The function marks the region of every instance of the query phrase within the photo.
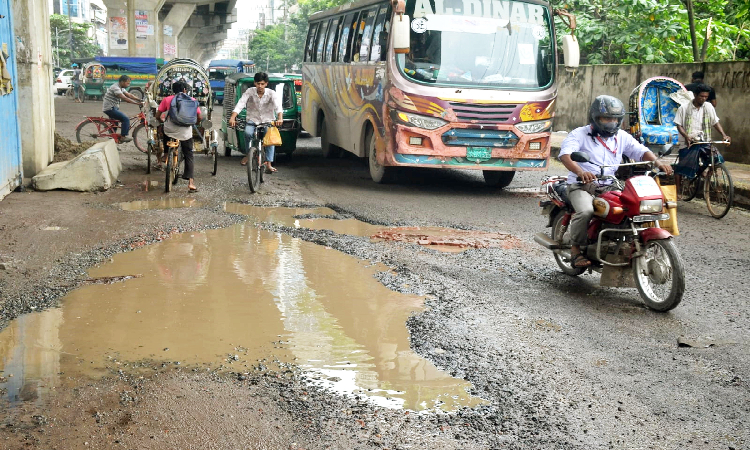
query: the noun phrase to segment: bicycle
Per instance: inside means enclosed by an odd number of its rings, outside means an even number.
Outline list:
[[[731,176],[724,164],[724,159],[715,144],[729,145],[728,141],[706,141],[693,143],[690,147],[697,145],[702,146],[698,158],[699,166],[695,177],[684,180],[684,176],[677,176],[677,190],[679,199],[685,201],[691,201],[699,193],[701,182],[703,185],[703,193],[709,213],[716,219],[721,219],[728,213],[733,204],[734,194],[734,188]]]
[[[172,185],[176,185],[179,180],[180,167],[184,164],[184,159],[180,150],[180,141],[171,137],[167,144],[167,150],[166,148],[167,158],[166,176],[165,185],[165,193],[170,193]]]
[[[78,90],[78,97],[81,103],[85,103],[85,89],[83,85],[84,84],[80,84],[77,90]],[[66,93],[66,97],[74,100],[74,96],[76,89],[72,83],[71,83],[70,87],[67,89]]]
[[[264,122],[256,125],[252,141],[253,144],[248,151],[247,173],[249,186],[251,193],[258,192],[260,185],[263,181],[263,164],[265,161],[265,155],[263,141],[265,135],[268,127],[274,125],[269,122]]]

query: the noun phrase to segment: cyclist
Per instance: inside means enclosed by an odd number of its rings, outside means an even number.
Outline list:
[[[75,101],[79,104],[81,102],[79,98],[79,89],[81,85],[81,71],[77,63],[73,63],[72,66],[74,73],[71,79],[74,97]]]
[[[694,89],[695,96],[693,100],[683,105],[678,109],[674,119],[675,124],[679,133],[679,162],[675,167],[679,175],[693,178],[698,168],[699,155],[705,150],[705,146],[690,147],[690,143],[710,140],[712,127],[721,133],[724,141],[731,142],[731,138],[725,133],[720,123],[713,106],[708,100],[711,91],[710,87],[704,84],[698,84]]]
[[[236,116],[244,109],[246,109],[246,119],[245,136],[248,148],[248,154],[257,124],[265,122],[274,122],[277,127],[280,127],[283,123],[283,110],[281,107],[281,100],[275,91],[271,89],[266,89],[268,82],[268,74],[259,72],[254,75],[255,87],[247,89],[237,103],[231,115],[229,122],[230,127],[236,127]],[[275,146],[265,146],[266,156],[265,167],[266,165],[266,173],[272,173],[278,170],[271,166],[274,159]],[[242,159],[241,164],[246,166],[249,155]],[[275,122],[274,120],[274,111],[278,111]]]
[[[120,142],[129,142],[133,140],[128,135],[130,128],[130,121],[127,115],[120,111],[119,107],[121,100],[141,106],[143,103],[136,97],[125,90],[131,85],[131,78],[127,75],[122,75],[117,82],[111,85],[107,90],[103,98],[102,112],[112,119],[119,120],[121,124]]]
[[[179,125],[174,122],[170,116],[170,110],[173,100],[178,94],[183,93],[187,90],[187,84],[183,81],[173,82],[172,89],[174,94],[163,99],[158,107],[159,117],[164,124],[163,130],[164,134],[164,146],[165,150],[168,148],[167,143],[170,138],[178,140],[184,157],[185,166],[182,178],[188,180],[188,192],[192,193],[197,192],[197,188],[194,183],[193,140],[193,126],[189,125],[185,126]],[[198,124],[202,120],[200,107],[197,107],[196,117]],[[168,153],[166,157],[171,157]]]
[[[571,131],[562,144],[559,159],[570,172],[567,179],[569,200],[575,211],[569,225],[572,244],[571,251],[571,265],[575,268],[589,267],[592,263],[581,252],[581,246],[588,243],[587,226],[594,213],[593,200],[595,196],[613,189],[612,180],[598,180],[596,174],[601,171],[596,164],[612,166],[605,169],[604,175],[614,176],[623,154],[636,161],[657,161],[656,155],[626,132],[620,129],[625,113],[624,105],[618,98],[602,94],[594,100],[589,111],[589,124]],[[584,152],[590,156],[590,163],[578,163],[572,160],[570,154],[574,152]],[[657,166],[668,175],[672,173],[672,167],[659,161]],[[584,183],[578,185],[578,178]]]

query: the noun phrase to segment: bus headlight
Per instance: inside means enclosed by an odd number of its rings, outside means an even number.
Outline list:
[[[434,130],[448,124],[447,121],[434,117],[423,116],[404,112],[396,110],[391,110],[391,117],[395,122],[428,130]]]
[[[515,126],[517,129],[525,134],[541,133],[550,129],[552,125],[552,120],[548,119],[544,120],[518,123]]]

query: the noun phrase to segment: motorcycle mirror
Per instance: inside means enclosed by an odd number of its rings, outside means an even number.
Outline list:
[[[576,162],[586,163],[590,161],[590,157],[587,153],[581,152],[573,152],[571,155],[571,159]]]

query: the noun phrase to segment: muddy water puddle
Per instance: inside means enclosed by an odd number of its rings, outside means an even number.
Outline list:
[[[170,198],[148,200],[125,202],[115,204],[121,209],[127,211],[155,210],[168,209],[198,207],[203,206],[203,204],[195,198],[188,198],[172,197]]]
[[[390,227],[374,225],[351,218],[338,219],[337,212],[329,208],[286,208],[282,207],[272,208],[233,203],[226,203],[225,208],[226,212],[251,216],[255,221],[295,228],[306,228],[316,230],[330,230],[338,234],[344,234],[371,238],[374,242],[390,241],[407,242],[446,252],[460,252],[469,248],[488,248],[492,247],[509,248],[518,246],[520,241],[508,233],[496,233],[473,230],[463,230],[441,227]]]
[[[8,401],[42,399],[49,390],[61,387],[71,377],[96,377],[126,362],[159,361],[167,364],[227,366],[233,372],[250,372],[261,358],[296,363],[316,376],[322,384],[340,392],[364,394],[380,405],[418,410],[439,407],[447,410],[480,404],[482,400],[468,395],[469,383],[452,377],[412,351],[405,323],[408,316],[424,306],[420,297],[393,292],[375,280],[372,274],[384,269],[334,250],[282,234],[260,230],[249,222],[223,229],[173,235],[172,239],[113,257],[112,261],[89,271],[88,278],[93,281],[69,293],[57,308],[21,316],[0,333],[0,387]]]

